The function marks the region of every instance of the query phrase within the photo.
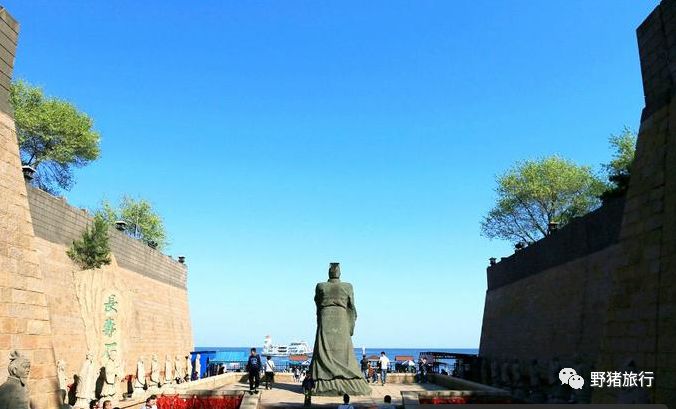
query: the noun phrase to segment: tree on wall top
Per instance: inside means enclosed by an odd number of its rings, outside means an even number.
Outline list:
[[[21,81],[11,83],[10,102],[13,108],[22,165],[34,168],[36,173],[32,183],[39,188],[54,194],[61,190],[68,190],[74,185],[73,167],[81,167],[98,158],[100,154],[99,144],[100,140],[99,134],[93,130],[93,121],[87,114],[79,111],[71,103],[44,95],[41,89]]]
[[[624,195],[629,187],[629,181],[631,173],[631,166],[634,160],[637,137],[636,133],[626,126],[620,134],[611,135],[609,139],[610,146],[613,150],[613,158],[608,164],[604,164],[603,167],[608,176],[609,183],[607,188],[601,197],[604,200]]]
[[[573,218],[587,213],[600,205],[599,195],[604,191],[605,184],[595,176],[590,167],[577,165],[557,156],[550,156],[543,159],[520,162],[497,179],[497,189],[498,199],[496,204],[484,218],[481,224],[481,235],[490,238],[498,238],[515,242],[532,243],[549,234],[549,223],[565,225]]]
[[[155,210],[150,202],[144,199],[135,199],[128,196],[124,196],[117,207],[112,206],[108,201],[103,201],[101,207],[95,212],[110,224],[114,224],[118,221],[122,221],[126,223],[125,230],[126,234],[145,243],[154,248],[163,249],[167,243],[167,237],[162,218]]]

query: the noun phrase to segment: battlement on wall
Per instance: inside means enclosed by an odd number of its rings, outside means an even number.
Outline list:
[[[565,226],[550,235],[503,259],[495,265],[488,267],[487,272],[488,291],[496,289],[562,264],[566,263],[602,250],[618,242],[620,233],[625,202],[624,198],[615,198],[594,211],[584,216],[575,219]]]
[[[35,236],[63,246],[67,249],[74,241],[80,239],[82,232],[93,222],[93,218],[85,211],[69,205],[64,199],[53,196],[39,189],[27,186],[28,200]],[[142,242],[129,237],[111,227],[110,232],[110,244],[111,250],[119,266],[159,281],[181,288],[187,288],[187,267],[157,250],[151,248]]]

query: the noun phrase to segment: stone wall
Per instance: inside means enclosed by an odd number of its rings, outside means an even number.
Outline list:
[[[634,360],[640,369],[654,370],[657,387],[651,392],[655,402],[676,405],[676,105],[674,79],[676,72],[676,0],[664,0],[640,26],[637,31],[646,105],[642,114],[636,153],[621,232],[622,264],[613,274],[613,287],[605,326],[599,366],[604,370],[620,367],[628,360]],[[601,396],[602,400],[613,396]]]
[[[56,360],[65,360],[68,383],[72,383],[88,351],[92,353],[97,367],[103,366],[107,349],[116,348],[123,363],[122,374],[135,374],[137,357],[143,356],[149,372],[151,354],[157,354],[162,369],[165,355],[184,356],[193,349],[186,283],[186,266],[113,229],[111,235],[112,263],[100,269],[83,271],[67,257],[66,250],[73,240],[77,239],[91,219],[87,214],[46,193],[26,186],[22,173],[16,132],[8,99],[19,26],[4,9],[0,8],[0,383],[5,381],[9,354],[15,348],[31,360],[30,395],[36,407],[47,409],[60,407],[56,373]],[[121,381],[118,386],[118,392],[127,392],[127,384]],[[114,310],[106,311],[106,304],[114,306]],[[108,326],[109,318],[114,325]]]
[[[481,338],[480,351],[482,356],[499,359],[511,359],[517,357],[527,362],[535,358],[542,364],[558,356],[570,364],[577,354],[590,358],[597,357],[599,353],[603,326],[610,293],[612,272],[619,266],[620,248],[616,243],[603,250],[542,271],[512,283],[488,291],[486,297]]]
[[[52,329],[53,349],[56,360],[64,360],[69,381],[78,372],[88,350],[92,353],[96,367],[104,366],[106,359],[106,344],[115,343],[115,348],[124,364],[124,374],[135,374],[137,358],[143,357],[148,373],[152,354],[157,354],[163,374],[165,357],[168,354],[173,362],[176,355],[185,356],[193,349],[186,285],[186,267],[158,251],[111,228],[110,235],[112,263],[99,269],[81,271],[65,253],[73,240],[78,239],[85,228],[92,223],[92,217],[83,210],[72,207],[64,201],[37,189],[28,188],[28,200],[35,230],[35,247],[38,253]],[[108,337],[104,332],[106,316],[104,307],[111,294],[115,294],[118,312],[114,320],[115,333]],[[119,384],[119,392],[126,392],[126,384]]]
[[[84,210],[70,206],[64,199],[58,198],[36,188],[28,187],[28,199],[35,236],[54,243],[66,246],[70,246],[73,241],[79,239],[86,226],[92,222],[92,217]],[[128,236],[112,228],[110,228],[110,246],[120,267],[137,272],[145,276],[179,288],[186,288],[187,278],[187,270],[183,264],[178,263],[170,257],[158,251],[154,250],[142,242],[135,240],[130,240]]]
[[[600,208],[582,217],[576,218],[563,228],[502,260],[497,264],[487,269],[488,291],[496,289],[548,269],[603,250],[619,241],[620,230],[624,209],[625,202],[624,198],[617,198],[607,202]]]
[[[596,371],[623,371],[629,361],[633,361],[638,371],[655,371],[655,387],[648,391],[653,402],[676,406],[676,104],[674,82],[676,71],[676,0],[663,0],[637,30],[646,105],[642,113],[635,160],[632,167],[632,175],[621,217],[612,224],[600,228],[620,233],[603,248],[588,254],[572,253],[567,260],[548,253],[549,245],[542,245],[536,257],[550,261],[532,269],[533,263],[509,261],[488,269],[489,283],[486,299],[480,351],[481,355],[528,360],[533,358],[546,359],[558,356],[564,364],[573,362],[582,353],[587,364],[593,364]],[[592,398],[596,402],[617,402],[619,389],[595,388]],[[569,235],[566,241],[573,247],[586,238]]]
[[[0,382],[4,382],[7,375],[6,369],[10,351],[15,348],[32,360],[32,375],[29,387],[33,392],[32,397],[40,408],[54,407],[56,374],[52,345],[51,328],[44,284],[39,264],[27,198],[26,187],[23,179],[14,123],[8,100],[19,27],[17,23],[4,9],[0,7]]]

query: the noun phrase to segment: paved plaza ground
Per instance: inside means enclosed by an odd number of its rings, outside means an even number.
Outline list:
[[[382,403],[385,395],[390,395],[392,398],[392,403],[398,406],[402,406],[401,395],[401,391],[428,391],[445,390],[443,388],[431,383],[423,384],[399,384],[392,383],[382,386],[379,384],[370,384],[372,391],[371,396],[358,396],[352,397],[351,402],[356,408],[373,408]],[[302,408],[304,397],[300,383],[276,383],[272,390],[265,390],[262,384],[259,393],[261,396],[261,402],[260,407],[264,409],[271,408]],[[342,397],[325,397],[313,396],[312,401],[313,407],[331,408],[335,408],[342,403]],[[248,384],[240,383],[224,386],[229,390],[248,390]]]

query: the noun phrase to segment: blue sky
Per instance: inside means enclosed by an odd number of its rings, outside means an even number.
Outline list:
[[[611,0],[511,1],[344,1],[158,2],[62,2],[7,0],[4,5],[22,24],[15,76],[44,87],[46,92],[72,101],[93,117],[102,137],[102,159],[77,172],[77,185],[65,195],[74,206],[93,207],[103,198],[115,200],[125,193],[150,199],[165,220],[171,243],[166,253],[186,255],[189,266],[189,293],[195,345],[259,346],[267,333],[276,341],[314,340],[313,285],[326,279],[328,262],[341,261],[344,280],[354,283],[359,315],[354,341],[356,347],[478,347],[486,283],[487,258],[510,255],[512,245],[479,237],[479,222],[494,202],[494,178],[516,161],[555,153],[597,168],[611,156],[606,139],[626,126],[637,128],[643,101],[635,29],[658,1]]]

